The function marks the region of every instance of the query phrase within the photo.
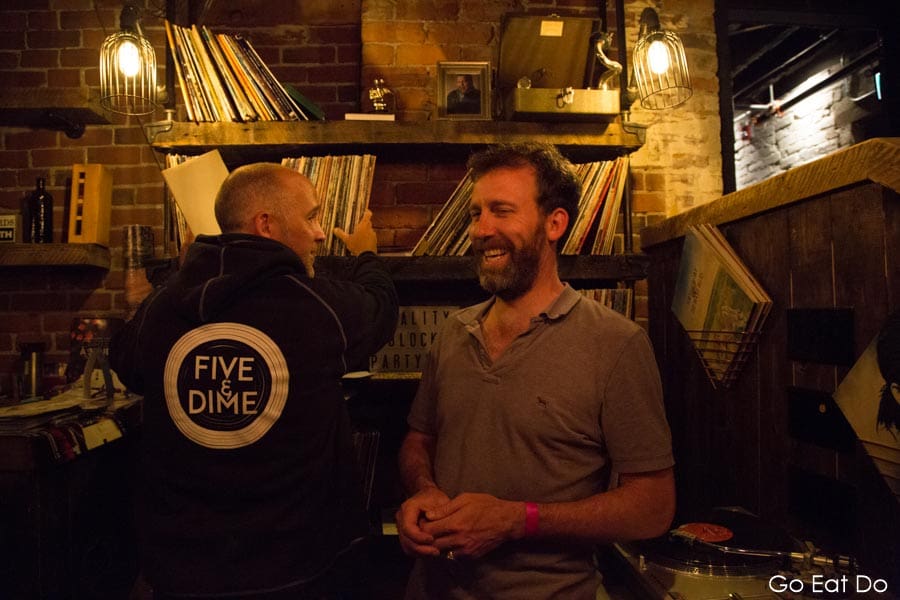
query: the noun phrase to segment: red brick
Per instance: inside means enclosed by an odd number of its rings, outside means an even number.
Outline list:
[[[370,197],[369,206],[375,208],[390,206],[396,205],[395,194],[395,185],[388,183],[375,181],[373,184]]]
[[[65,295],[48,293],[44,290],[39,291],[25,292],[18,292],[11,295],[10,304],[11,311],[24,311],[32,313],[53,310],[66,310],[68,307]],[[27,331],[38,331],[40,330],[32,325]]]
[[[362,28],[361,37],[364,48],[369,45],[382,43],[392,45],[401,43],[414,44],[425,44],[427,35],[425,25],[421,22],[392,22],[369,22]]]
[[[360,29],[359,25],[354,24],[343,26],[327,26],[323,27],[315,26],[309,28],[308,34],[309,36],[308,43],[317,44],[331,43],[338,44],[358,44],[360,39]]]
[[[395,163],[384,161],[380,162],[376,159],[376,164],[375,177],[376,181],[423,181],[427,179],[428,171],[428,166],[425,164],[418,164],[407,162]],[[416,157],[410,155],[406,160],[411,160]]]
[[[52,31],[28,31],[26,34],[29,48],[56,48],[81,47],[81,31],[70,31],[54,30]]]
[[[394,246],[397,251],[411,250],[419,241],[426,231],[426,227],[421,228],[411,229],[403,229],[395,230],[394,237]]]
[[[58,67],[60,63],[58,50],[31,50],[22,52],[21,56],[20,65],[22,68],[29,69],[43,68]]]
[[[405,204],[443,204],[452,194],[456,186],[456,182],[406,182],[408,183],[398,183],[396,193],[397,201],[398,205]]]
[[[0,71],[5,70],[14,70],[20,66],[20,52],[0,52]]]
[[[83,149],[37,149],[31,152],[32,158],[32,165],[36,167],[54,167],[60,165],[67,165],[85,163],[85,153]]]
[[[53,8],[60,10],[84,10],[93,9],[96,0],[53,0]]]
[[[442,45],[449,44],[470,44],[488,46],[495,35],[494,26],[488,23],[467,23],[463,24],[457,23],[433,23],[428,25],[426,43]]]
[[[362,49],[362,64],[367,65],[392,65],[394,62],[395,49],[393,45],[381,44],[365,44]],[[370,80],[374,77],[367,77],[366,80]]]
[[[89,163],[112,164],[125,164],[130,165],[140,162],[141,154],[141,148],[132,146],[103,146],[88,149],[87,158]]]
[[[358,43],[354,44],[348,45],[340,45],[336,47],[337,51],[337,62],[340,63],[359,64],[362,46]]]
[[[335,63],[337,54],[335,46],[304,46],[306,47],[287,48],[282,51],[282,62],[287,63],[316,64]]]
[[[316,83],[357,80],[359,75],[359,68],[355,65],[353,66],[316,66],[307,68],[307,80],[311,83]]]
[[[459,59],[458,55],[453,54],[449,54],[445,51],[445,47],[426,44],[420,45],[405,44],[397,46],[396,53],[396,62],[400,64],[411,65],[435,65],[438,61],[455,60]]]
[[[376,236],[378,248],[382,251],[384,251],[394,248],[395,231],[387,229],[374,229]]]
[[[643,189],[653,192],[661,192],[667,190],[665,174],[646,172],[643,173],[644,185]],[[637,189],[636,185],[634,189]]]
[[[39,87],[46,86],[47,82],[47,75],[46,71],[28,70],[19,70],[3,72],[0,78],[3,82],[3,85],[14,88],[17,87]]]
[[[6,151],[0,150],[0,169],[13,169],[24,168],[28,166],[28,152],[24,151]]]
[[[57,132],[48,130],[38,130],[19,133],[10,133],[5,136],[5,148],[8,150],[28,150],[38,148],[56,148],[59,142],[59,135]]]
[[[59,65],[65,67],[97,67],[99,59],[99,53],[97,48],[83,48],[79,49],[73,48],[60,52],[59,61]]]
[[[26,47],[25,40],[25,30],[19,30],[17,31],[5,31],[0,37],[0,49],[5,50],[20,50]]]
[[[162,182],[155,184],[146,184],[134,188],[134,206],[149,206],[162,208],[163,201],[166,197]]]
[[[130,186],[128,187],[114,186],[112,192],[112,197],[111,201],[114,208],[121,206],[134,206],[137,187]]]
[[[82,39],[81,47],[85,49],[95,49],[99,61],[99,50],[107,36],[111,34],[114,30],[107,31],[100,29],[84,29],[81,31]]]
[[[59,22],[61,29],[79,29],[77,30],[109,27],[111,30],[113,27],[118,28],[120,10],[105,9],[98,7],[97,10],[64,10],[59,13]]]
[[[407,206],[401,207],[386,207],[373,214],[373,226],[383,228],[397,229],[400,228],[426,228],[431,220],[431,211],[426,206]]]
[[[657,193],[635,192],[633,195],[633,210],[641,212],[666,212],[666,201],[664,193]]]
[[[59,19],[57,11],[36,11],[27,13],[27,30],[59,30]]]
[[[14,170],[0,170],[0,189],[10,187],[16,185],[17,179]]]
[[[154,165],[142,165],[140,166],[116,166],[112,168],[113,174],[113,180],[116,185],[122,185],[133,184],[138,185],[148,183],[162,182],[162,175],[158,168]]]
[[[99,290],[88,295],[80,304],[76,304],[73,308],[84,311],[110,310],[112,307],[112,295],[108,292],[104,290]]]
[[[163,222],[162,206],[150,208],[130,208],[123,210],[118,207],[113,207],[111,215],[111,227],[121,228],[125,225],[132,224],[141,224],[161,227]]]
[[[87,126],[82,137],[75,139],[69,138],[63,134],[59,136],[60,142],[60,146],[64,147],[68,146],[72,147],[79,146],[107,146],[112,144],[113,131],[107,127],[97,127]]]
[[[459,5],[458,1],[452,0],[436,0],[432,2],[417,1],[397,3],[396,12],[396,19],[401,20],[424,21],[456,21],[459,13]]]
[[[97,90],[97,94],[99,97],[100,78],[99,71],[99,67],[95,68],[83,68],[83,74],[84,84],[89,87]]]
[[[140,144],[146,143],[146,140],[140,127],[132,126],[127,127],[116,127],[114,131],[114,143],[123,145]]]
[[[8,10],[2,12],[2,17],[0,17],[0,31],[24,31],[27,27],[27,13],[23,12],[13,12]]]
[[[80,87],[81,83],[81,72],[77,69],[52,69],[47,71],[47,79],[49,87]]]

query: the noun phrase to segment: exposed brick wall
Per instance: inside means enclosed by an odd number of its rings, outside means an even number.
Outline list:
[[[341,119],[344,112],[360,110],[360,100],[374,77],[383,77],[395,93],[400,120],[427,120],[434,114],[435,66],[439,60],[499,62],[500,17],[507,12],[562,13],[597,17],[597,2],[586,0],[403,0],[243,0],[239,3],[216,3],[205,23],[215,31],[247,35],[280,80],[295,86],[325,109],[328,119]],[[122,226],[133,223],[153,225],[158,256],[171,251],[164,240],[163,185],[157,156],[148,146],[137,119],[108,114],[109,125],[89,125],[83,137],[72,141],[62,133],[0,125],[0,208],[17,211],[37,176],[45,176],[55,200],[55,240],[62,240],[65,188],[73,163],[92,162],[107,164],[113,172],[112,267],[108,273],[83,273],[64,270],[0,270],[0,393],[6,390],[20,342],[41,339],[48,345],[48,361],[66,361],[69,324],[75,315],[119,316],[123,312]],[[663,24],[682,32],[694,81],[694,97],[681,107],[665,113],[633,112],[632,120],[650,125],[646,145],[632,156],[636,239],[642,225],[687,207],[712,200],[721,194],[715,47],[712,18],[713,0],[692,0],[659,7]],[[121,3],[110,0],[7,0],[0,9],[0,77],[4,85],[25,88],[68,87],[86,90],[96,98],[99,84],[98,50],[106,34],[116,29]],[[445,163],[401,158],[377,162],[372,201],[379,241],[384,250],[410,250],[463,174],[462,159]],[[163,82],[164,35],[160,16],[152,14],[157,2],[148,0],[142,26],[156,48]],[[630,49],[637,37],[637,18],[645,3],[627,0],[625,18]],[[646,315],[646,287],[637,285],[639,321]],[[614,2],[609,2],[609,28],[615,28]]]
[[[735,156],[736,188],[741,189],[798,166],[814,161],[840,149],[849,147],[871,137],[870,127],[878,131],[880,109],[869,69],[863,69],[851,76],[810,96],[785,110],[757,111],[746,115],[735,123]],[[823,78],[839,68],[833,67],[819,75]]]

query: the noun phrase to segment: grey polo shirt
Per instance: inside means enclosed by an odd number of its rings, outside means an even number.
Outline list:
[[[435,482],[451,497],[463,492],[480,492],[515,501],[556,502],[579,500],[607,489],[611,469],[618,473],[650,472],[673,466],[670,434],[664,411],[659,375],[649,339],[642,328],[617,313],[585,297],[567,285],[558,298],[494,362],[487,356],[480,323],[494,299],[456,312],[445,323],[429,355],[407,422],[411,428],[436,437]],[[479,575],[469,582],[481,593],[500,598],[496,586],[520,590],[510,578],[525,577],[535,586],[542,570],[554,576],[592,576],[591,548],[576,548],[563,544],[537,546],[532,542],[506,544],[478,562]]]

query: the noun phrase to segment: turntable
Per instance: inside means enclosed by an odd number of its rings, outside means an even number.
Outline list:
[[[627,564],[627,573],[645,597],[687,600],[789,598],[842,598],[854,595],[853,582],[856,575],[855,563],[847,557],[829,558],[821,555],[812,544],[799,542],[783,531],[741,508],[715,508],[697,520],[681,524],[665,536],[645,541],[614,545],[616,552]]]

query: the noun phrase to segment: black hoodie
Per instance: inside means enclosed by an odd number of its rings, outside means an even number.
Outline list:
[[[392,280],[373,252],[357,257],[347,280],[309,278],[297,254],[278,242],[252,235],[229,234],[199,237],[189,250],[183,266],[164,286],[154,291],[111,343],[110,362],[127,388],[144,396],[137,509],[144,575],[156,591],[175,595],[238,593],[255,594],[284,588],[317,578],[356,540],[368,530],[340,377],[389,340],[396,324],[398,303]]]

